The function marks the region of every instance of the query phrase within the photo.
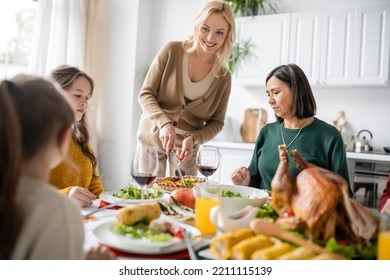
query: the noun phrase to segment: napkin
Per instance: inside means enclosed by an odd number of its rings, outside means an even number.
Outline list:
[[[148,255],[142,254],[123,252],[113,248],[109,247],[112,252],[114,253],[117,258],[123,258],[140,259],[144,259],[157,260],[155,259],[163,260],[161,259],[168,260],[189,260],[190,258],[187,250],[185,249],[181,251],[165,254],[152,254]]]
[[[104,207],[105,206],[110,205],[110,203],[103,200],[101,200],[99,205],[98,208]],[[116,210],[122,208],[121,206],[115,205],[112,207],[108,209]]]

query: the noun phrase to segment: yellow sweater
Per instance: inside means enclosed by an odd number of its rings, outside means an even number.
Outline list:
[[[49,181],[50,183],[58,188],[60,193],[64,195],[67,195],[71,187],[78,186],[87,189],[98,197],[104,190],[104,189],[99,178],[93,178],[93,166],[91,160],[82,153],[81,147],[74,142],[73,139],[70,139],[68,154],[66,158],[56,167],[52,170]],[[95,173],[98,174],[96,171],[95,169]]]

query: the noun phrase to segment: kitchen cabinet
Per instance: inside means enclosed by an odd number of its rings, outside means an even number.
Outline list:
[[[301,67],[307,76],[311,85],[345,85],[352,84],[352,52],[353,48],[355,15],[353,10],[341,10],[343,11],[323,12],[297,13],[291,15],[291,33],[289,63],[295,63]]]
[[[353,70],[354,80],[354,84],[359,85],[389,85],[390,51],[390,5],[385,6],[376,6],[360,8],[356,9],[356,24],[357,28],[355,44],[354,65]]]
[[[250,63],[243,63],[237,68],[236,79],[232,81],[237,85],[252,86],[264,86],[266,76],[276,66],[288,63],[295,63],[302,68],[313,86],[389,86],[390,20],[389,16],[390,6],[386,6],[376,6],[330,11],[324,11],[260,16],[252,18],[238,19],[238,38],[251,38],[255,44],[253,52],[257,55]]]
[[[289,33],[290,29],[290,14],[280,14],[276,15],[270,15],[250,17],[236,18],[236,26],[237,40],[245,40],[250,38],[254,48],[251,51],[254,55],[247,61],[238,64],[233,76],[233,81],[236,85],[253,86],[265,84],[265,78],[272,69],[280,65],[288,62]]]
[[[321,62],[320,79],[319,83],[322,85],[353,85],[352,76],[353,63],[352,65],[354,45],[355,23],[355,14],[354,10],[341,10],[343,11],[325,12],[322,15],[323,22],[322,31],[322,39]]]
[[[318,84],[320,80],[320,57],[322,17],[317,13],[294,13],[291,18],[291,35],[290,48],[289,61],[297,64],[303,69],[308,79],[311,84]]]

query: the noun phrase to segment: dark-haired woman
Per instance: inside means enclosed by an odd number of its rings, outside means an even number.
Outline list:
[[[90,138],[87,124],[86,115],[88,108],[88,103],[92,96],[94,88],[94,83],[91,77],[84,72],[75,67],[67,65],[61,65],[52,71],[50,77],[58,83],[66,93],[75,115],[75,120],[69,146],[68,156],[52,171],[49,182],[57,187],[60,193],[68,196],[76,200],[83,207],[89,206],[104,190],[97,169],[97,160],[94,152],[90,144]]]
[[[308,80],[301,68],[294,64],[280,65],[271,71],[266,79],[266,91],[269,103],[275,114],[277,121],[266,125],[260,132],[255,147],[252,159],[248,168],[242,167],[233,172],[231,177],[233,184],[243,185],[270,190],[272,180],[280,161],[279,156],[278,145],[285,144],[288,150],[296,149],[308,162],[339,174],[349,183],[346,153],[341,135],[337,129],[329,124],[315,117],[316,111],[316,103]],[[289,167],[294,179],[299,172],[293,160],[289,160]]]

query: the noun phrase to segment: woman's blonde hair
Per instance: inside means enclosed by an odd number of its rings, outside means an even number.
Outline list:
[[[215,77],[219,77],[218,73],[222,68],[224,76],[228,72],[227,61],[231,57],[233,48],[233,44],[235,39],[235,26],[234,15],[231,8],[229,4],[217,0],[215,1],[210,1],[200,10],[195,18],[194,27],[194,32],[187,40],[183,42],[183,50],[188,53],[191,53],[195,51],[199,43],[199,36],[200,28],[210,15],[214,13],[217,13],[222,15],[228,24],[228,28],[225,40],[222,46],[218,49],[216,53],[217,58],[216,63],[220,64],[216,69]]]

